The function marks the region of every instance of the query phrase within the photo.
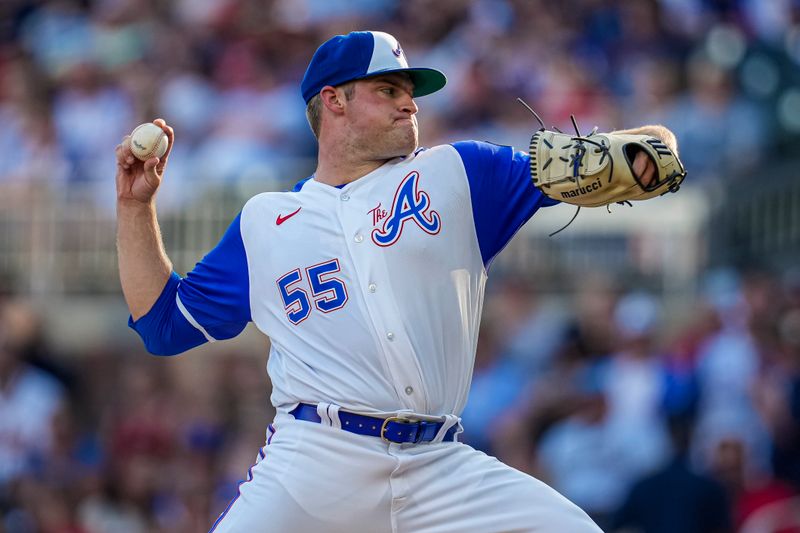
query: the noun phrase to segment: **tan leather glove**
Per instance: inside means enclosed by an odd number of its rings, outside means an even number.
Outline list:
[[[686,171],[677,156],[659,139],[651,136],[619,133],[598,133],[594,130],[586,136],[571,135],[542,128],[532,135],[530,147],[532,182],[547,196],[553,199],[579,206],[594,207],[636,200],[643,200],[678,190],[686,175]],[[633,161],[638,151],[644,151],[653,161],[657,173],[646,186],[633,171]]]

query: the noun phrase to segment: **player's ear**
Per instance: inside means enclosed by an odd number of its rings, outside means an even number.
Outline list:
[[[338,115],[344,112],[346,98],[343,91],[331,86],[325,86],[320,92],[320,98],[324,106],[330,111]]]

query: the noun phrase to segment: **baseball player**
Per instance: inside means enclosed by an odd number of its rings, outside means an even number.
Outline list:
[[[419,149],[415,99],[443,88],[447,78],[435,69],[409,67],[399,42],[383,32],[355,32],[325,41],[312,58],[301,84],[310,124],[320,143],[316,172],[287,192],[263,192],[248,201],[217,245],[183,278],[174,272],[163,246],[156,216],[155,199],[170,154],[141,163],[132,158],[126,137],[117,148],[118,240],[121,285],[131,313],[130,323],[153,354],[173,355],[204,343],[233,338],[252,320],[271,340],[268,368],[276,417],[266,430],[266,439],[236,496],[211,527],[214,532],[507,532],[512,531],[595,532],[599,529],[586,514],[547,485],[459,442],[460,415],[468,396],[488,265],[538,208],[556,203],[533,184],[531,157],[509,147],[471,141]],[[652,157],[639,153],[629,165],[645,186],[659,171]],[[163,128],[174,146],[174,132],[161,118],[154,123]]]

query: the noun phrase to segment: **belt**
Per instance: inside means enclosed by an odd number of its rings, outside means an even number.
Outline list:
[[[379,437],[386,442],[397,443],[415,443],[432,441],[443,426],[443,422],[433,422],[421,420],[412,420],[399,416],[383,418],[361,415],[345,411],[339,409],[338,416],[343,430],[360,435]],[[289,413],[296,419],[319,423],[323,422],[318,414],[316,406],[301,403]],[[453,441],[458,428],[457,423],[446,432],[443,440]]]

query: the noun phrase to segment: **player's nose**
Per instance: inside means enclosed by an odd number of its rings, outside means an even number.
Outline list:
[[[415,101],[414,102],[413,96],[409,93],[404,92],[400,102],[399,109],[403,112],[412,115],[416,114],[418,112],[418,108]]]

